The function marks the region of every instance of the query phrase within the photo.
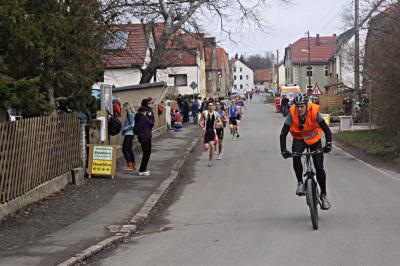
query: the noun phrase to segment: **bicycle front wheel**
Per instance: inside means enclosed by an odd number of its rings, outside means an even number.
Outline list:
[[[313,229],[318,229],[318,200],[317,189],[317,185],[313,178],[307,178],[306,183],[306,197],[308,205],[310,210],[310,214],[312,223]]]

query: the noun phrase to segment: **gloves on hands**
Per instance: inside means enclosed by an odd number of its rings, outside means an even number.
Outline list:
[[[286,151],[282,151],[281,154],[284,159],[286,159],[292,156],[292,155],[289,151],[285,150]]]
[[[325,146],[323,148],[323,152],[325,153],[329,153],[332,149],[332,144],[329,142],[327,142]]]

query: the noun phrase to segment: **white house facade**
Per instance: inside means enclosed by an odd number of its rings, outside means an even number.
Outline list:
[[[233,86],[233,92],[236,91],[246,92],[251,91],[254,89],[254,71],[238,59],[234,59],[232,63]]]
[[[355,41],[354,30],[348,30],[350,31],[343,33],[351,35],[350,39],[345,39],[343,43],[338,43],[338,49],[335,55],[336,62],[337,78],[338,83],[342,83],[345,87],[350,88],[354,88],[354,78],[355,74],[354,69],[354,53]],[[360,87],[362,83],[363,74],[362,76],[364,63],[363,62],[365,51],[365,47],[368,30],[366,29],[362,29],[359,31],[360,41]]]
[[[104,73],[104,83],[118,87],[133,85],[136,85],[140,83],[141,75],[141,73],[139,69],[135,68],[128,68],[124,69],[106,69]]]
[[[179,66],[181,67],[175,66],[177,67],[169,67],[165,69],[157,69],[157,81],[162,81],[167,82],[168,78],[174,78],[174,85],[173,89],[175,94],[179,94],[186,95],[196,93],[201,94],[203,89],[201,79],[202,81],[202,72],[199,66]],[[193,90],[190,85],[194,82],[198,86]]]

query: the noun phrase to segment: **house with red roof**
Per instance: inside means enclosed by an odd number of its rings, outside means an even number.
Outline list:
[[[255,89],[260,89],[263,91],[272,87],[273,79],[273,73],[272,68],[266,68],[264,69],[256,69],[254,73],[254,79]]]
[[[286,84],[295,84],[300,86],[304,92],[306,91],[309,84],[309,77],[311,77],[311,87],[314,88],[317,84],[324,94],[325,88],[329,83],[330,72],[329,71],[329,61],[336,51],[336,42],[337,38],[336,35],[328,36],[321,36],[317,33],[316,37],[310,37],[310,49],[308,49],[308,38],[301,38],[294,43],[288,46],[285,50],[285,56],[284,60],[285,70],[285,78]],[[310,68],[307,67],[310,63]]]
[[[105,66],[104,79],[104,83],[117,87],[121,87],[139,84],[141,77],[141,70],[145,68],[150,61],[150,57],[155,48],[155,41],[161,35],[163,24],[150,25],[136,24],[129,23],[115,26],[115,31],[109,39],[104,48],[103,59]],[[173,79],[174,83],[172,90],[173,94],[189,94],[198,93],[205,97],[206,93],[205,56],[204,34],[198,33],[185,33],[177,32],[170,38],[159,69],[158,68],[153,81],[156,82]]]

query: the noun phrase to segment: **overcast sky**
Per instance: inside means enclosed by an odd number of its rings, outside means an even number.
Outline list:
[[[273,4],[264,8],[264,12],[260,16],[269,26],[266,33],[254,28],[245,33],[237,34],[234,36],[238,43],[230,42],[227,37],[216,32],[214,34],[220,42],[220,45],[227,50],[231,58],[236,53],[242,53],[246,55],[266,52],[280,50],[280,57],[283,58],[283,49],[291,43],[304,36],[309,29],[312,37],[317,34],[324,35],[340,34],[343,30],[342,19],[343,8],[344,4],[348,4],[352,0],[292,0],[294,4],[287,6],[280,4],[275,0]]]

